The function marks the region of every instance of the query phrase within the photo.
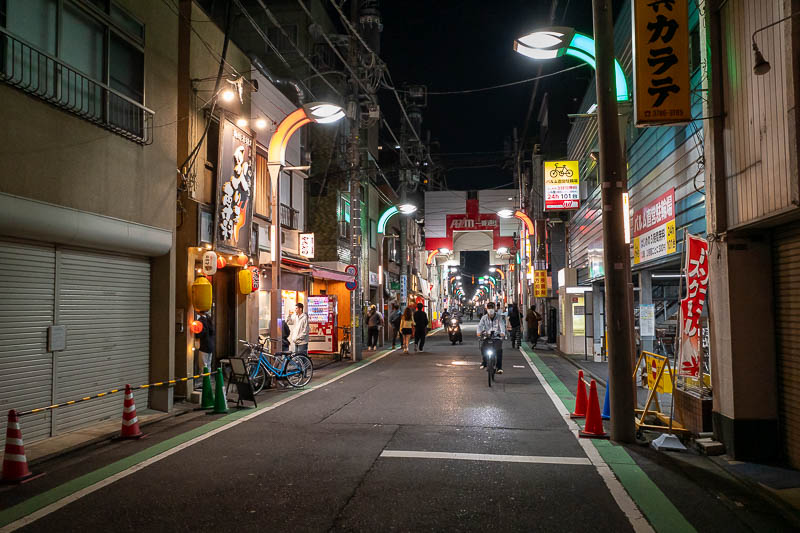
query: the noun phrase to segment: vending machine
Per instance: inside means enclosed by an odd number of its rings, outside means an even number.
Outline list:
[[[307,303],[307,312],[309,319],[310,338],[309,339],[309,353],[332,353],[338,351],[337,319],[338,311],[337,296],[322,295],[320,296],[309,296]]]

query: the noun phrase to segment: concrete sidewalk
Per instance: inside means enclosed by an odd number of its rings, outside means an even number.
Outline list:
[[[710,457],[702,454],[692,440],[686,440],[687,452],[657,451],[643,445],[640,449],[642,454],[651,460],[679,471],[688,478],[709,487],[724,487],[735,485],[739,487],[743,493],[751,492],[778,508],[785,518],[800,529],[800,472],[779,466],[737,461],[725,455]],[[586,377],[594,378],[601,387],[598,392],[604,393],[608,378],[608,362],[586,361],[583,355],[568,355],[557,351],[553,345],[547,345],[547,350],[541,345],[535,352],[545,355],[549,355],[558,358],[542,359],[552,368],[554,360],[566,361],[574,370],[572,380],[577,378],[577,370],[582,369]],[[670,394],[661,394],[662,408],[669,409],[671,398]],[[638,387],[639,404],[643,406],[648,390]],[[646,432],[648,442],[660,434],[655,432]],[[568,387],[574,387],[574,383],[568,383]]]

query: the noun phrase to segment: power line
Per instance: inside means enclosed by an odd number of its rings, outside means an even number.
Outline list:
[[[293,72],[292,67],[286,59],[280,52],[277,47],[273,44],[261,28],[245,9],[239,0],[233,0],[240,10],[248,20],[256,32],[262,39],[273,51],[289,70]],[[314,98],[314,93],[300,80],[299,82],[312,98]]]
[[[317,76],[321,77],[322,81],[331,88],[332,91],[339,96],[342,97],[341,93],[335,88],[302,52],[295,42],[291,39],[289,35],[281,25],[277,19],[267,7],[262,0],[257,0],[258,3],[262,8],[272,23],[279,29],[286,39],[294,48],[304,61],[315,74]],[[302,80],[297,80],[301,83],[305,86]],[[239,4],[242,10],[241,5],[238,0],[237,0],[237,4]]]
[[[578,65],[564,69],[551,73],[517,81],[480,88],[460,90],[442,91],[429,91],[426,93],[430,96],[438,96],[462,94],[468,94],[482,92],[509,87],[519,85],[562,74],[566,72],[581,68],[588,66],[587,64],[583,63]],[[387,87],[385,89],[396,90],[394,87]],[[407,93],[410,91],[400,90],[399,92]]]

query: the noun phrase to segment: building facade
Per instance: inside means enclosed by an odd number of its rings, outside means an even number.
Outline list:
[[[172,352],[175,341],[175,174],[178,46],[177,39],[178,15],[163,2],[42,0],[35,2],[0,2],[0,39],[5,51],[0,62],[0,119],[4,125],[0,138],[0,278],[0,335],[5,340],[0,350],[0,410],[38,408],[130,384],[137,385],[168,379],[174,375]],[[119,416],[121,399],[113,396],[24,418],[26,440],[35,441]],[[170,409],[171,389],[159,388],[135,393],[138,408]]]

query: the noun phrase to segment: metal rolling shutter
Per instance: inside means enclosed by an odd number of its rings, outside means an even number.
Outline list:
[[[800,467],[800,223],[794,223],[776,229],[773,238],[775,292],[776,343],[779,389],[779,412],[784,452],[790,464],[796,468]]]
[[[58,280],[57,309],[59,323],[67,326],[67,346],[65,351],[58,352],[56,363],[56,402],[66,401],[106,391],[128,383],[134,386],[147,383],[149,375],[149,350],[150,264],[148,259],[115,255],[75,249],[58,248]],[[121,418],[123,394],[116,395],[79,404],[58,411],[55,415],[55,433],[65,432],[105,419]],[[148,396],[146,390],[135,391],[137,410],[146,409]]]
[[[50,405],[52,398],[52,354],[47,351],[47,328],[53,324],[54,306],[55,251],[53,246],[33,244],[20,241],[0,240],[0,434],[5,435],[7,420],[6,414],[9,409],[25,410]],[[26,416],[22,421],[23,436],[26,443],[50,437],[51,424],[50,413]]]

